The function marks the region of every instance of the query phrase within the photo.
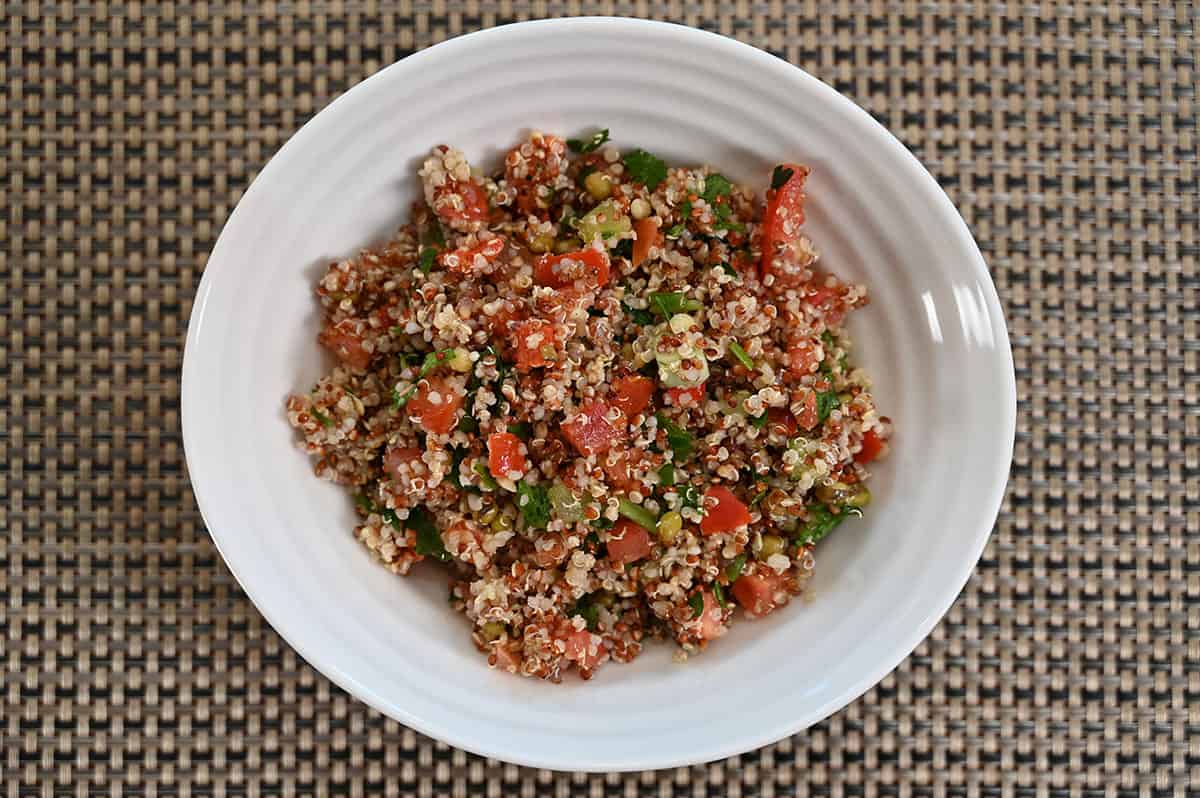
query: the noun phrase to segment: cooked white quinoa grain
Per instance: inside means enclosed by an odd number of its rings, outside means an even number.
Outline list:
[[[891,423],[875,409],[867,375],[847,362],[850,345],[840,326],[846,313],[866,303],[866,290],[820,270],[817,246],[801,231],[806,167],[783,163],[772,172],[763,202],[710,168],[670,168],[648,152],[619,152],[604,133],[568,144],[557,136],[536,132],[506,155],[503,170],[487,178],[456,148],[437,146],[419,168],[424,192],[409,221],[387,244],[331,265],[315,287],[324,315],[319,340],[340,363],[307,394],[288,397],[286,410],[320,476],[352,488],[362,521],[353,534],[391,570],[402,575],[424,558],[440,561],[450,580],[450,600],[473,624],[472,640],[496,667],[557,682],[572,667],[588,679],[602,662],[633,660],[647,636],[675,639],[681,660],[725,634],[739,605],[748,617],[761,617],[805,592],[818,540],[869,502],[867,465],[887,452]]]

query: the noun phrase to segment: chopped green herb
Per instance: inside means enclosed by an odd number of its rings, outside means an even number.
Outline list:
[[[586,154],[594,151],[609,140],[609,129],[601,129],[589,137],[582,139],[567,139],[566,142],[571,151],[581,154]]]
[[[506,428],[508,432],[516,436],[524,441],[528,441],[532,434],[532,426],[527,422],[518,422],[520,423],[508,424]]]
[[[623,302],[622,307],[626,314],[636,323],[640,325],[647,325],[654,324],[656,320],[652,312],[644,309],[634,308]]]
[[[669,419],[663,413],[657,413],[656,418],[659,426],[665,430],[668,442],[674,454],[674,461],[678,463],[687,459],[692,453],[694,445],[694,440],[692,435]]]
[[[688,602],[693,612],[692,619],[697,619],[701,617],[704,611],[704,599],[702,593],[696,592],[690,597]]]
[[[714,596],[722,609],[727,608],[728,604],[725,598],[722,585],[718,582],[713,582],[713,590]]]
[[[578,615],[584,618],[588,629],[593,632],[597,630],[599,622],[599,607],[594,602],[592,594],[588,594],[580,598],[576,604],[567,611],[568,617]]]
[[[667,177],[667,167],[665,162],[648,152],[639,149],[626,155],[624,159],[624,164],[631,178],[653,191]]]
[[[730,341],[728,348],[729,352],[743,365],[748,369],[753,370],[756,368],[755,362],[741,345],[736,341]]]
[[[323,426],[327,428],[332,427],[334,422],[328,416],[314,408],[312,408],[311,413],[318,421]]]
[[[679,313],[691,312],[700,310],[703,306],[698,300],[687,299],[682,292],[651,292],[648,297],[650,308],[656,313],[669,320],[673,316]]]
[[[765,427],[769,420],[769,416],[766,412],[758,416],[749,418],[751,425],[757,429],[761,429]]]
[[[615,256],[631,260],[633,256],[633,239],[626,238],[618,242],[612,251]]]
[[[666,237],[671,238],[677,238],[681,236],[685,228],[684,224],[680,223],[669,227],[665,232]]]
[[[370,513],[375,511],[374,506],[370,499],[364,494],[356,494],[354,497],[354,502],[356,506],[366,513]]]
[[[438,256],[438,250],[432,247],[427,247],[421,250],[419,258],[419,268],[424,274],[429,274]]]
[[[794,170],[783,165],[777,165],[773,171],[771,187],[776,190],[781,188],[793,177]]]
[[[433,522],[432,517],[428,511],[419,507],[410,510],[405,528],[413,529],[416,533],[416,542],[415,549],[418,554],[431,557],[443,561],[448,561],[452,558],[446,550],[440,534]]]
[[[464,414],[457,426],[458,431],[468,434],[476,434],[479,430],[479,423],[474,417]]]
[[[819,423],[825,422],[831,413],[840,403],[837,392],[835,391],[826,391],[817,393],[817,401],[818,419]]]
[[[660,468],[658,472],[660,480],[660,485],[667,487],[672,487],[674,484],[675,469],[673,463],[666,463]]]
[[[705,190],[701,196],[707,202],[711,204],[720,197],[729,195],[732,190],[732,185],[729,180],[719,173],[715,173],[708,175],[705,179]]]
[[[614,525],[614,521],[603,516],[589,523],[595,530],[604,530],[611,529]]]
[[[808,506],[808,518],[805,524],[799,531],[794,541],[796,545],[805,545],[819,541],[827,535],[848,517],[852,515],[862,517],[862,512],[858,507],[843,506],[833,510],[824,504],[818,503]]]
[[[744,232],[745,227],[741,222],[729,220],[732,214],[732,209],[727,205],[722,204],[713,206],[715,215],[714,228],[720,230],[729,230],[737,232]]]
[[[431,224],[422,237],[422,243],[435,246],[439,248],[444,248],[446,243],[444,233],[439,222],[434,219]]]
[[[400,326],[393,326],[389,328],[389,332],[393,335],[398,336],[404,334],[404,328]]]
[[[689,484],[682,487],[679,492],[683,506],[694,509],[701,509],[703,500],[703,496],[697,487]]]
[[[469,454],[469,449],[466,447],[457,447],[452,450],[452,463],[448,474],[448,478],[454,486],[460,489],[465,488],[461,481],[460,468],[461,464]]]
[[[618,500],[618,510],[621,515],[636,523],[652,533],[656,529],[657,519],[653,513],[640,505],[635,504],[627,499],[623,497]]]
[[[738,554],[726,569],[726,578],[731,583],[737,580],[741,575],[748,557],[744,554]]]
[[[738,272],[728,263],[721,263],[719,266],[728,276],[736,278],[740,276]]]
[[[769,492],[769,488],[764,488],[757,494],[753,498],[750,503],[750,507],[753,507],[757,505],[767,496]]]
[[[480,485],[483,490],[488,491],[494,491],[498,489],[499,485],[491,474],[487,467],[484,463],[480,462],[474,465],[473,470],[479,477]]]
[[[576,181],[578,186],[582,189],[587,176],[597,171],[596,167],[591,164],[586,164],[580,168]],[[573,229],[574,214],[565,213],[560,223],[560,230],[564,229],[568,230]]]
[[[398,409],[404,406],[415,393],[419,382],[442,363],[444,359],[452,355],[455,350],[449,349],[427,354],[412,385],[402,393],[393,388],[392,397],[394,406]]]
[[[530,484],[523,480],[517,483],[518,499],[518,505],[527,525],[533,528],[544,529],[550,521],[551,509],[547,488],[541,485]]]

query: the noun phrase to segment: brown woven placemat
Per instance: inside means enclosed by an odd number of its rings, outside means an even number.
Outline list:
[[[1190,3],[1035,5],[970,2],[570,2],[403,0],[397,3],[63,5],[5,4],[2,69],[0,351],[0,779],[9,794],[386,794],[655,796],[1184,795],[1200,776],[1200,432],[1198,357],[1196,10]],[[944,621],[897,671],[847,709],[795,738],[719,763],[656,773],[592,776],[540,772],[477,758],[404,729],[333,687],[278,638],[245,598],[211,545],[190,492],[181,448],[178,375],[191,297],[219,227],[254,173],[294,130],[333,97],[379,67],[450,35],[520,19],[577,12],[655,15],[736,36],[805,67],[864,105],[916,152],[951,194],[979,239],[1009,317],[1021,407],[1010,487],[998,527],[972,580]]]

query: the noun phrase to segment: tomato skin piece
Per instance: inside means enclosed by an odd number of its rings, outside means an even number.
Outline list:
[[[706,492],[703,502],[708,511],[700,524],[701,533],[708,535],[734,530],[751,522],[749,508],[727,488],[721,485],[713,485]]]
[[[821,359],[816,343],[806,339],[799,339],[791,342],[788,347],[787,352],[789,376],[800,378],[816,372],[820,365]]]
[[[854,459],[856,463],[863,464],[869,463],[877,459],[882,452],[885,446],[885,440],[878,435],[874,430],[869,430],[863,435],[862,446],[859,452],[855,454]]]
[[[613,383],[614,395],[614,402],[628,418],[633,418],[644,410],[649,404],[655,388],[655,382],[649,378],[636,374],[619,378]]]
[[[689,406],[697,406],[706,398],[706,382],[690,388],[672,388],[666,389],[665,394],[670,404],[674,406],[682,406],[686,397],[689,401]]]
[[[516,352],[516,367],[519,371],[527,372],[534,368],[545,367],[555,362],[559,342],[557,328],[551,323],[541,319],[530,319],[513,324],[512,344]]]
[[[800,235],[799,231],[805,220],[803,205],[805,199],[804,184],[809,172],[808,168],[799,164],[789,163],[780,166],[792,170],[792,174],[784,185],[777,189],[768,190],[762,228],[762,252],[760,264],[760,274],[765,277],[769,273],[775,273],[773,263],[781,247],[795,241]]]
[[[808,390],[805,396],[804,405],[799,415],[798,420],[800,427],[807,431],[814,429],[819,423],[819,416],[817,396],[815,391]]]
[[[491,264],[504,250],[507,240],[502,236],[496,236],[473,246],[458,249],[441,253],[438,260],[447,271],[457,274],[470,274],[482,271],[476,267],[476,257],[482,257],[486,264]]]
[[[603,642],[598,635],[594,635],[586,630],[573,630],[565,637],[565,657],[569,660],[576,662],[581,670],[589,671],[595,668],[605,650]],[[595,640],[595,647],[593,652],[593,644]]]
[[[603,401],[594,401],[583,405],[575,415],[562,424],[562,429],[569,442],[584,456],[605,453],[616,443],[624,439],[626,421],[622,413],[615,422],[610,422],[608,418],[613,406]]]
[[[352,368],[359,370],[366,370],[370,364],[371,354],[363,346],[363,337],[357,332],[361,323],[353,319],[346,319],[331,327],[324,328],[318,337],[318,341],[332,352],[341,361]]]
[[[482,187],[469,180],[465,181],[451,180],[434,190],[434,209],[439,218],[454,228],[486,221],[488,214],[488,200],[486,192]],[[462,198],[462,209],[445,199],[456,194]]]
[[[596,249],[589,247],[576,251],[567,253],[541,256],[534,264],[534,279],[538,284],[558,288],[566,288],[574,285],[579,280],[588,285],[602,286],[608,283],[610,276],[610,262],[607,254]]]
[[[776,602],[776,596],[782,592],[786,592],[786,576],[777,574],[769,568],[755,564],[751,569],[743,573],[733,584],[732,591],[734,597],[750,617],[763,617],[786,602]]]
[[[635,222],[635,238],[632,250],[632,264],[635,268],[646,260],[652,247],[660,244],[662,238],[659,231],[661,220],[657,217],[649,217]]]
[[[628,519],[624,518],[618,520],[611,531],[607,546],[608,557],[616,563],[629,563],[646,558],[651,552],[651,543],[648,531],[639,525]]]
[[[494,477],[501,478],[520,479],[529,466],[523,450],[525,445],[516,435],[508,432],[498,432],[490,434],[487,440],[489,454],[489,470]]]
[[[434,375],[420,380],[416,391],[407,404],[407,409],[410,419],[418,423],[427,433],[440,434],[448,432],[455,426],[464,398],[463,394],[442,377]]]

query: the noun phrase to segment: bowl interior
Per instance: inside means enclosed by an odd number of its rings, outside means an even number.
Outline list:
[[[995,518],[1010,458],[1015,404],[1010,350],[995,293],[974,243],[947,199],[903,147],[861,111],[815,79],[750,47],[689,29],[623,20],[577,20],[512,26],[453,40],[393,66],[354,88],[315,118],[265,168],[231,217],[209,262],[196,303],[185,356],[184,425],[189,466],[202,512],[224,557],[268,620],[314,665],[362,699],[411,726],[470,750],[512,761],[564,769],[638,769],[707,760],[753,748],[808,726],[870,687],[905,657],[949,607],[977,559]],[[798,160],[811,165],[807,228],[831,270],[869,286],[873,302],[849,322],[858,357],[873,376],[879,405],[897,424],[892,457],[877,468],[867,518],[846,524],[818,548],[813,600],[757,622],[742,622],[707,652],[682,665],[671,661],[672,646],[654,644],[632,665],[604,667],[589,684],[573,677],[556,686],[491,671],[469,642],[467,622],[448,608],[445,579],[428,567],[403,580],[375,564],[350,534],[355,515],[344,490],[316,480],[283,415],[286,394],[306,390],[331,365],[316,343],[319,315],[311,287],[328,262],[384,238],[402,222],[419,190],[415,168],[432,145],[452,142],[487,169],[530,127],[573,135],[597,126],[609,127],[617,146],[648,148],[672,162],[712,164],[732,179],[762,186],[776,161]]]

